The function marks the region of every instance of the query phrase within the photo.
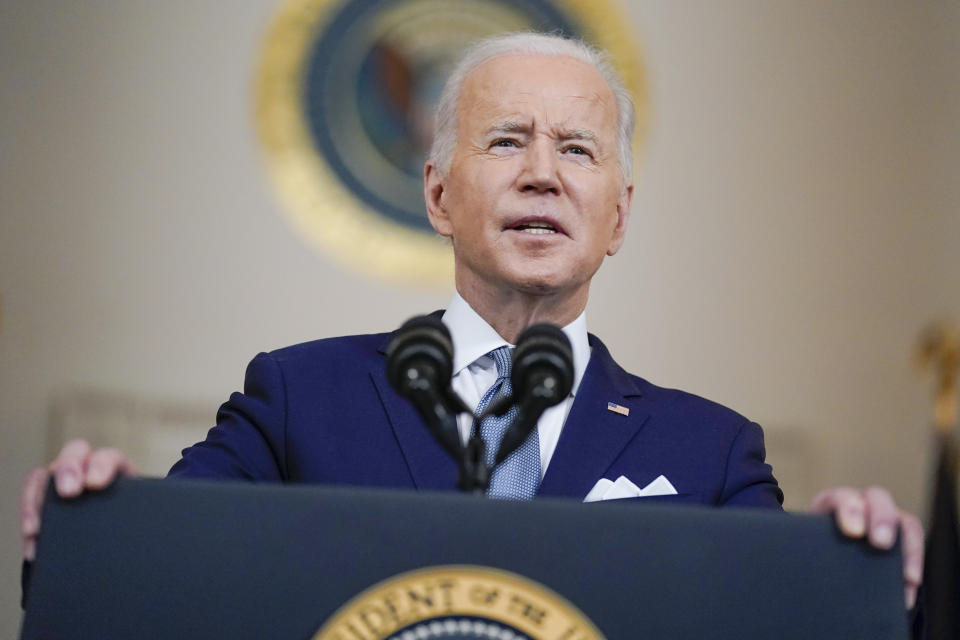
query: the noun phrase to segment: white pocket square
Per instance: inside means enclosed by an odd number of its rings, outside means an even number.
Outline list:
[[[674,487],[665,476],[661,475],[641,489],[622,474],[615,482],[605,478],[600,479],[583,500],[586,502],[591,502],[626,498],[647,497],[669,495],[674,495],[678,493]]]

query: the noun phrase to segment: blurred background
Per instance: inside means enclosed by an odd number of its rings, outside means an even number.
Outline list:
[[[903,507],[925,515],[932,460],[930,417],[932,378],[917,371],[912,358],[919,334],[929,321],[960,309],[960,4],[943,0],[655,2],[623,2],[646,67],[648,119],[627,243],[595,278],[587,321],[624,367],[660,385],[680,387],[726,404],[765,425],[769,456],[792,509],[803,509],[816,490],[838,484],[888,486]],[[148,473],[160,474],[213,423],[217,406],[242,385],[244,366],[257,352],[320,337],[391,329],[409,316],[445,306],[453,285],[427,287],[383,281],[357,272],[313,248],[288,220],[267,172],[254,118],[254,86],[265,35],[278,2],[48,0],[33,2],[0,3],[0,540],[0,636],[15,636],[19,621],[19,489],[26,472],[47,460],[66,437],[79,433],[126,448]]]

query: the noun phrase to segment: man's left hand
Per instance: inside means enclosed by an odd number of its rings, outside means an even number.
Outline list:
[[[866,537],[873,546],[880,549],[890,549],[895,542],[898,528],[901,533],[906,606],[911,609],[916,601],[918,587],[922,580],[924,556],[924,533],[922,525],[917,517],[899,509],[888,491],[878,487],[872,487],[862,490],[846,487],[821,491],[811,502],[811,511],[815,513],[834,514],[840,530],[850,538]]]

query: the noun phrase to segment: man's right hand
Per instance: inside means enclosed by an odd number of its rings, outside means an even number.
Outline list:
[[[53,475],[57,492],[63,498],[77,497],[85,490],[97,490],[105,488],[119,475],[135,475],[134,469],[123,453],[114,448],[93,449],[87,441],[77,439],[65,444],[58,456],[49,466],[36,468],[27,477],[23,486],[21,509],[21,530],[24,558],[30,562],[34,559],[37,539],[40,532],[40,514],[49,477]]]

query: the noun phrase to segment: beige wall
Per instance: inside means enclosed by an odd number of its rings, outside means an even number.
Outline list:
[[[925,321],[944,311],[960,312],[960,116],[960,8],[947,1],[672,2],[630,3],[649,63],[653,115],[627,243],[595,282],[588,322],[627,368],[662,384],[683,387],[733,406],[767,426],[774,461],[782,460],[788,476],[810,475],[814,485],[882,483],[892,488],[906,507],[921,511],[929,466],[926,433],[929,384],[909,366],[912,343]],[[0,480],[0,635],[13,635],[18,619],[18,485],[29,468],[43,460],[51,401],[82,389],[207,406],[211,422],[218,403],[241,384],[244,365],[255,352],[315,337],[391,328],[411,314],[444,305],[450,290],[423,291],[364,281],[305,248],[283,219],[264,175],[251,124],[251,77],[263,28],[276,3],[160,2],[45,2],[0,4]],[[799,483],[790,504],[804,504],[811,489]]]

